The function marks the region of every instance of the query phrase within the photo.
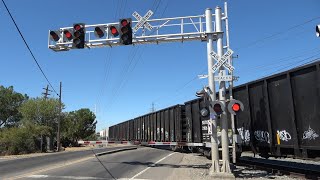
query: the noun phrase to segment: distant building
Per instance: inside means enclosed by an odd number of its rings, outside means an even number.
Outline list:
[[[103,140],[108,140],[108,128],[104,129],[103,130],[99,132],[100,139]]]

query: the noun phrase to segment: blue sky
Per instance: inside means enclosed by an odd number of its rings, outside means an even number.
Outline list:
[[[125,46],[121,47],[78,50],[58,53],[47,49],[48,31],[69,26],[80,21],[89,24],[117,22],[119,18],[131,17],[134,10],[143,15],[150,9],[156,12],[151,18],[174,17],[204,14],[205,9],[209,7],[213,9],[217,6],[223,7],[223,0],[178,0],[144,1],[140,0],[76,1],[55,0],[52,4],[44,0],[6,0],[7,5],[41,66],[57,91],[61,80],[63,84],[63,101],[66,106],[66,111],[76,110],[80,108],[89,108],[93,110],[97,107],[98,131],[105,127],[149,112],[153,101],[157,110],[193,99],[195,92],[207,84],[207,80],[201,80],[193,78],[198,74],[202,74],[207,65],[206,52],[206,43],[198,41],[179,43],[168,43],[155,45]],[[228,1],[230,41],[231,47],[239,57],[235,61],[235,74],[240,77],[237,85],[280,71],[305,63],[320,56],[320,38],[315,37],[315,26],[320,23],[320,0],[271,0],[267,1],[245,0]],[[32,97],[40,96],[47,83],[37,67],[27,49],[23,43],[2,3],[0,3],[0,26],[1,48],[0,84],[6,86],[14,86],[15,90],[27,94]]]

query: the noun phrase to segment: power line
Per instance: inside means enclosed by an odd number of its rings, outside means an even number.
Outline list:
[[[101,90],[100,90],[96,101],[97,101],[98,106],[100,106],[101,101],[105,90],[105,88],[109,79],[109,76],[111,68],[112,62],[111,53],[112,49],[110,49],[107,54],[106,56],[104,68],[105,68],[105,70],[103,74],[103,80]]]
[[[320,55],[320,53],[317,53],[317,54],[310,56],[302,60],[299,60],[289,64],[286,66],[279,69],[275,71],[270,73],[270,74],[263,76],[264,77],[270,76],[271,75],[282,71],[286,69],[295,65],[297,65],[297,63],[299,63],[306,62],[298,66],[301,66],[309,63],[317,60],[319,58],[316,58],[316,60],[314,58],[319,55]],[[313,59],[309,61],[306,61],[310,59]]]
[[[313,18],[304,22],[291,27],[283,31],[277,32],[266,37],[259,39],[248,44],[243,47],[237,48],[234,50],[239,50],[241,49],[250,47],[255,45],[259,43],[272,38],[276,36],[287,32],[302,26],[315,20],[320,19],[320,17],[317,17]]]
[[[130,68],[130,67],[133,62],[138,51],[140,47],[138,46],[137,48],[133,48],[133,49],[129,54],[129,59],[131,56],[131,60],[130,58],[129,62],[128,66],[124,67],[123,71],[122,72],[124,71],[124,73],[121,73],[122,75],[120,79],[122,80],[120,81],[116,81],[121,83],[119,83],[119,86],[115,86],[115,87],[113,90],[111,102],[107,108],[108,110],[116,101],[116,99],[118,95],[121,88],[126,85],[128,75]],[[153,5],[152,5],[151,9],[156,8],[154,9],[154,13],[156,12],[161,2],[161,0],[157,0],[159,1],[154,1]],[[136,65],[139,61],[139,58],[138,61],[134,63],[133,67],[131,70],[131,72],[135,69]],[[142,48],[141,55],[139,56],[143,56],[142,55],[144,48]],[[154,32],[154,30],[150,33],[150,34]],[[156,3],[156,2],[158,2],[157,6]],[[162,16],[164,13],[163,11]],[[167,4],[168,6],[168,3]]]
[[[258,71],[265,70],[273,69],[280,66],[286,65],[288,64],[280,64],[286,62],[291,61],[290,64],[294,58],[295,59],[297,59],[306,56],[305,54],[308,52],[312,53],[316,53],[320,52],[319,48],[315,48],[310,50],[304,51],[303,51],[293,56],[283,57],[285,58],[275,59],[275,60],[270,62],[270,63],[260,65],[252,67],[246,69],[246,74],[249,74],[254,73]],[[313,52],[314,50],[318,50],[317,51]]]
[[[4,1],[5,0],[2,0],[2,2],[4,5],[9,15],[20,35],[22,39],[30,53],[42,74],[45,78],[47,82],[48,82],[50,86],[57,95],[59,96],[59,95],[52,85],[51,83],[42,69],[40,65],[34,55],[25,39],[20,30],[18,26],[10,12]]]

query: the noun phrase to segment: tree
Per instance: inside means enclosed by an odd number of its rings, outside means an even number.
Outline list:
[[[66,114],[64,119],[62,122],[62,135],[65,142],[69,142],[74,145],[77,144],[78,140],[87,138],[95,134],[96,126],[96,120],[95,122],[96,117],[93,112],[86,108],[85,108],[74,111],[73,111]]]
[[[21,113],[22,117],[22,124],[26,125],[27,124],[33,124],[46,126],[50,127],[54,129],[56,128],[60,112],[59,108],[60,104],[58,99],[51,98],[47,99],[41,98],[33,98],[24,102],[19,109]]]
[[[22,118],[21,122],[22,126],[43,126],[47,127],[45,132],[41,132],[40,134],[41,142],[44,142],[43,138],[46,138],[45,142],[47,143],[46,149],[49,150],[53,150],[54,142],[54,140],[56,136],[58,119],[60,114],[60,110],[59,108],[60,104],[58,99],[51,98],[47,99],[41,98],[33,98],[24,102],[19,109],[20,113],[21,111]]]
[[[19,122],[21,118],[21,114],[19,113],[18,109],[24,101],[28,99],[28,98],[27,94],[23,95],[14,91],[13,86],[10,86],[6,88],[4,86],[0,86],[0,127],[6,126],[8,127],[17,125],[17,122]]]
[[[27,125],[27,126],[4,128],[0,129],[0,155],[21,154],[35,152],[39,151],[41,149],[40,144],[40,138],[39,140],[40,135],[46,135],[47,130],[48,126]]]

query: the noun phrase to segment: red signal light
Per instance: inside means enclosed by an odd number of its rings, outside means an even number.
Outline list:
[[[213,108],[213,110],[217,113],[222,113],[222,109],[220,104],[215,104]]]
[[[122,27],[123,26],[127,26],[128,25],[128,21],[125,19],[124,18],[121,22]]]
[[[116,27],[114,26],[110,26],[110,30],[112,35],[114,36],[118,36],[119,34],[119,33]]]
[[[64,33],[65,37],[69,40],[73,39],[72,38],[72,36],[71,32],[70,32],[67,30],[65,30]]]
[[[74,27],[75,30],[78,31],[81,29],[81,25],[77,24],[75,24]]]
[[[232,105],[232,110],[236,112],[238,112],[240,109],[240,104],[236,103]]]
[[[120,19],[119,23],[120,27],[119,26],[120,32],[119,31],[120,35],[120,39],[119,39],[121,44],[125,45],[129,45],[132,44],[132,30],[131,26],[132,22],[131,18],[127,18],[123,19]]]
[[[74,32],[74,37],[77,38],[81,36],[79,35],[81,35],[79,31],[75,31],[77,32]]]
[[[85,24],[83,23],[76,23],[74,24],[73,25],[73,47],[79,49],[83,49],[85,45],[85,33],[86,35],[85,28]]]
[[[102,30],[98,27],[97,28],[96,26],[95,31],[99,36],[103,36],[104,34]]]
[[[52,40],[57,41],[60,39],[59,35],[54,31],[50,31],[50,35],[52,39]]]
[[[128,28],[126,27],[122,27],[121,30],[122,33],[124,34],[128,32]]]

